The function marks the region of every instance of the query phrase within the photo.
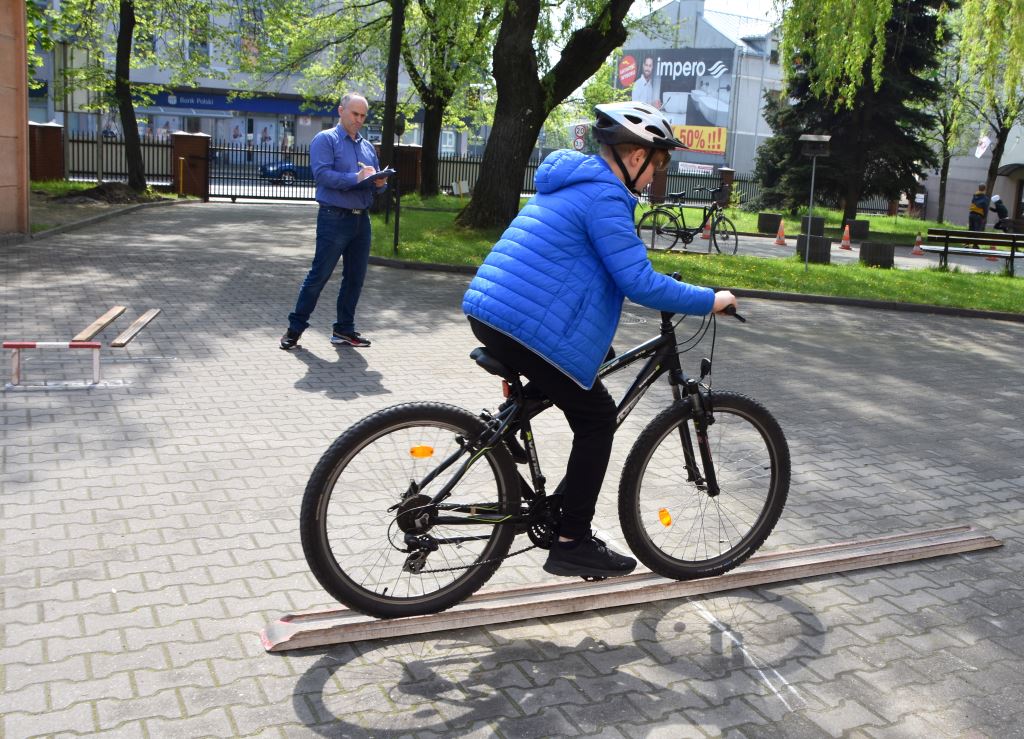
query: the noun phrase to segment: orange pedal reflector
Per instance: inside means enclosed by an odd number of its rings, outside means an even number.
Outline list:
[[[410,448],[410,455],[415,458],[428,458],[433,456],[434,450],[432,446],[421,445]]]
[[[663,526],[668,527],[672,525],[672,519],[671,515],[667,509],[661,508],[658,513],[659,519]]]
[[[509,384],[507,380],[502,380],[502,392],[504,397],[506,398],[510,397],[510,388]]]

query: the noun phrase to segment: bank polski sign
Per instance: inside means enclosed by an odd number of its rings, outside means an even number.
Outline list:
[[[734,50],[730,48],[716,49],[626,49],[617,66],[616,83],[618,87],[631,90],[631,99],[655,106],[662,111],[678,134],[684,131],[695,152],[724,155],[732,100],[734,74],[732,69]]]

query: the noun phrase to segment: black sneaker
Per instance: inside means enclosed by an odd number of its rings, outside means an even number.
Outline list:
[[[283,350],[289,350],[298,346],[298,341],[301,336],[301,332],[298,332],[288,329],[280,340],[280,348]]]
[[[563,576],[602,577],[611,577],[627,575],[635,569],[637,562],[633,558],[622,555],[609,548],[603,541],[591,535],[589,537],[566,543],[556,541],[552,546],[543,568],[547,573]]]
[[[331,340],[331,343],[335,345],[349,345],[354,347],[363,348],[371,346],[371,341],[361,336],[359,332],[342,333],[334,330]]]

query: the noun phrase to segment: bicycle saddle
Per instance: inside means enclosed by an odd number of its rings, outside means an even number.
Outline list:
[[[686,190],[674,193],[667,193],[667,197],[672,199],[681,200],[685,196]]]
[[[489,373],[503,378],[510,382],[514,381],[518,375],[515,371],[505,365],[487,353],[485,347],[477,347],[470,353],[470,357],[482,368]]]

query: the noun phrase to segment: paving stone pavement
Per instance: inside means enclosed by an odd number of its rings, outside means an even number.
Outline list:
[[[115,303],[129,310],[104,339],[150,306],[164,311],[126,350],[104,350],[105,388],[12,390],[0,393],[0,541],[2,736],[198,737],[203,736],[543,737],[556,736],[649,737],[1024,737],[1024,552],[1023,325],[1010,322],[746,299],[747,324],[721,322],[715,349],[715,384],[752,394],[773,410],[788,435],[794,461],[791,499],[767,550],[965,523],[985,528],[1006,543],[999,549],[627,608],[279,655],[264,653],[257,632],[282,614],[334,605],[306,571],[296,521],[303,486],[319,454],[346,426],[375,409],[406,400],[442,399],[476,410],[497,402],[497,384],[466,357],[475,343],[458,309],[467,276],[372,267],[360,307],[360,329],[375,342],[369,350],[330,347],[333,280],[299,351],[284,353],[276,345],[311,254],[314,211],[307,205],[217,203],[144,210],[72,232],[5,248],[0,268],[1,338],[64,341]],[[618,468],[640,428],[667,402],[668,389],[654,387],[622,430],[598,514],[597,526],[621,543],[614,501]],[[90,376],[88,358],[60,352],[28,352],[25,380],[76,381]],[[553,416],[539,425],[544,467],[552,477],[565,459],[569,430]],[[502,566],[492,586],[546,579],[535,551]],[[638,344],[656,328],[652,313],[631,305],[615,345]]]

